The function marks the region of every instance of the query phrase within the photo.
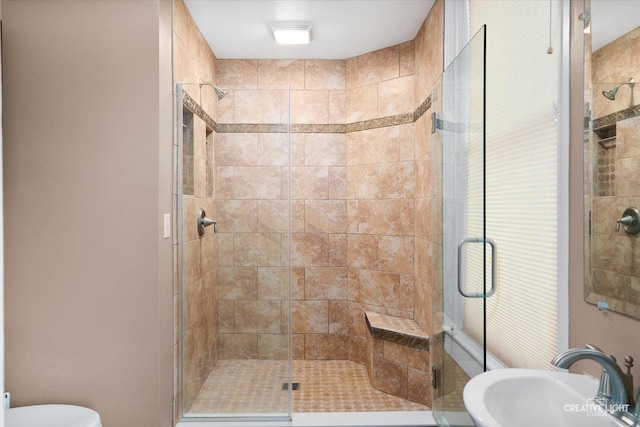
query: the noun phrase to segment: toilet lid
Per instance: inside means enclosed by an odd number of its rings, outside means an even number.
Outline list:
[[[32,406],[28,406],[12,408],[5,412],[5,427],[101,427],[101,421],[98,413],[90,409],[84,407],[69,405],[36,405]]]

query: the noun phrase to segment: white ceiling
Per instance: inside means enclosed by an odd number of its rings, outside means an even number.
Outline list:
[[[592,50],[594,51],[602,47],[634,29],[640,26],[640,0],[591,0],[591,20]]]
[[[185,0],[188,9],[218,59],[345,59],[414,39],[435,0],[239,0]],[[277,21],[307,21],[313,23],[312,43],[302,46],[281,46],[276,44],[270,32],[269,23]]]
[[[328,59],[344,59],[414,39],[416,34],[432,6],[435,0],[184,0],[189,11],[217,57],[221,59],[292,59],[305,58]],[[591,32],[594,51],[609,43],[640,25],[640,0],[591,0]],[[269,23],[283,20],[308,21],[314,24],[312,44],[303,46],[280,46],[275,43],[269,30]]]

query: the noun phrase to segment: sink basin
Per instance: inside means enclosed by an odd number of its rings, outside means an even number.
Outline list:
[[[596,395],[599,382],[587,376],[561,372],[521,369],[502,369],[483,373],[470,380],[464,388],[463,397],[464,403],[473,421],[480,427],[575,427],[625,427],[618,420],[600,410],[592,400]]]

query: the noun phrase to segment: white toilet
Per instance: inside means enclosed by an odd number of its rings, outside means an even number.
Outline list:
[[[101,422],[99,414],[95,411],[81,406],[65,405],[53,404],[55,405],[39,405],[19,407],[8,409],[5,413],[5,427],[101,427]]]

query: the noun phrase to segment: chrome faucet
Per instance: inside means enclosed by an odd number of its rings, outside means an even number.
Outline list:
[[[621,405],[625,405],[629,404],[629,400],[623,380],[623,373],[615,361],[610,357],[601,352],[591,348],[578,348],[571,349],[555,357],[551,363],[558,368],[568,369],[574,363],[580,360],[586,359],[595,361],[600,364],[608,375],[611,383],[611,398],[612,402]]]
[[[610,392],[610,398],[605,403],[605,407],[607,411],[627,424],[634,427],[640,427],[640,404],[633,405],[633,396],[628,394],[628,388],[625,382],[623,373],[613,357],[605,354],[596,347],[589,345],[585,348],[579,348],[571,349],[555,357],[551,362],[555,366],[563,369],[567,369],[575,362],[586,359],[595,361],[603,367],[603,377],[600,382],[601,389],[604,383],[607,390],[599,390],[597,398],[607,398]],[[614,410],[608,410],[610,406],[614,407]]]

